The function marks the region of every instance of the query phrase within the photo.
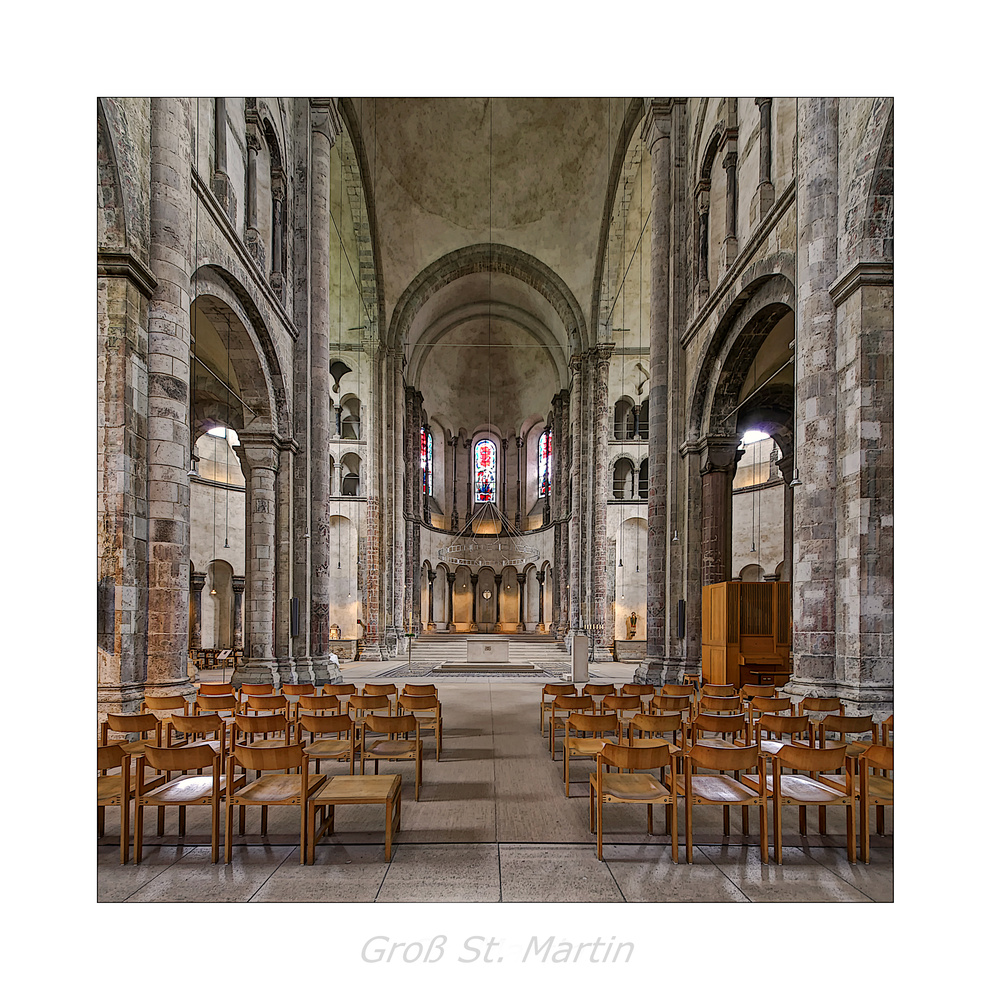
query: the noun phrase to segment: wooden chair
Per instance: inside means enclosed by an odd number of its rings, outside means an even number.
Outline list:
[[[679,753],[684,748],[685,740],[684,721],[680,713],[672,714],[637,714],[630,722],[628,728],[628,746],[650,746],[666,744],[671,748],[672,754]],[[634,729],[639,735],[634,737]]]
[[[299,810],[300,834],[300,864],[305,862],[306,808],[307,798],[323,784],[327,775],[308,773],[303,747],[297,743],[284,746],[262,748],[234,743],[228,756],[226,788],[225,865],[231,862],[234,832],[233,819],[235,806],[239,809],[239,834],[243,835],[246,806],[261,807],[261,836],[267,836],[268,809],[273,806],[296,806]],[[250,770],[256,771],[256,780],[247,783],[245,773]],[[242,771],[240,778],[235,778],[235,767],[240,767]]]
[[[98,838],[105,836],[105,819],[107,807],[118,807],[120,815],[120,863],[125,864],[128,858],[130,847],[130,804],[133,794],[131,782],[131,758],[122,741],[105,745],[97,745],[97,798]],[[111,774],[114,769],[118,773]]]
[[[402,694],[413,695],[431,695],[438,696],[438,691],[436,685],[430,684],[412,684],[408,683],[404,685]]]
[[[881,725],[881,741],[883,746],[893,746],[893,732],[894,718],[892,713]]]
[[[235,693],[232,684],[228,683],[201,683],[197,689],[197,694],[210,696],[221,695],[230,695]]]
[[[626,695],[608,695],[603,698],[601,709],[602,713],[614,713],[618,716],[621,726],[628,729],[629,724],[635,716],[646,711],[640,694],[628,694]]]
[[[354,774],[356,743],[356,727],[353,719],[348,714],[324,715],[308,715],[304,713],[298,719],[296,733],[299,742],[303,742],[304,733],[309,735],[309,742],[303,744],[307,761],[312,760],[316,762],[315,773],[320,773],[320,762],[326,760],[349,760],[350,775]],[[331,738],[329,734],[337,734],[337,738]],[[341,737],[346,732],[347,738]],[[322,738],[314,739],[318,735]]]
[[[349,700],[349,711],[357,726],[366,717],[371,714],[381,714],[384,708],[386,714],[391,714],[391,702],[387,695],[362,695],[352,694]]]
[[[707,714],[711,715],[722,714],[737,714],[744,711],[743,701],[739,695],[727,696],[717,696],[703,693],[698,699],[694,709],[696,714]]]
[[[582,688],[581,694],[593,697],[594,708],[593,711],[600,712],[602,698],[607,695],[613,695],[618,694],[617,685],[613,684],[597,683],[585,683]]]
[[[650,714],[661,715],[666,715],[677,712],[686,723],[690,720],[692,712],[692,699],[690,695],[674,695],[660,694],[653,696],[650,702],[649,709]]]
[[[794,715],[794,706],[788,697],[771,697],[755,696],[746,705],[752,727],[755,717],[766,714],[779,714],[790,713]]]
[[[623,746],[604,743],[596,758],[596,769],[590,777],[589,805],[590,811],[590,827],[596,834],[598,859],[603,860],[602,808],[606,802],[647,805],[648,834],[653,835],[653,805],[666,806],[666,829],[671,831],[672,861],[678,863],[677,796],[673,774],[665,781],[664,771],[668,768],[674,769],[670,749],[666,746],[642,747]],[[620,773],[610,773],[603,769],[610,766],[618,768]],[[659,769],[659,777],[655,778],[652,773],[642,773]]]
[[[421,736],[426,731],[432,732],[435,738],[436,760],[439,761],[442,749],[443,724],[441,703],[435,694],[403,694],[398,695],[398,708],[405,714],[412,714],[419,720]]]
[[[275,688],[273,683],[252,683],[250,684],[242,684],[238,693],[240,702],[244,703],[249,695],[270,695],[275,693]]]
[[[763,714],[753,723],[751,736],[748,742],[758,744],[761,753],[767,757],[773,756],[784,743],[797,743],[801,745],[810,745],[814,729],[812,721],[807,715],[787,715]],[[767,740],[763,737],[767,733]]]
[[[190,712],[190,704],[183,695],[164,696],[146,695],[142,699],[139,711],[143,713],[157,714],[160,719],[164,717],[158,713],[172,714],[178,710],[182,714],[187,716]]]
[[[761,756],[757,745],[737,747],[710,746],[698,741],[682,755],[683,773],[675,775],[676,788],[685,798],[685,824],[686,856],[688,863],[692,863],[693,827],[693,810],[698,805],[715,805],[723,807],[723,836],[730,837],[730,806],[742,807],[742,828],[744,837],[749,834],[749,806],[757,805],[759,812],[761,863],[768,864],[767,808],[767,786],[765,774],[765,759]],[[742,780],[744,773],[753,771],[753,780],[745,785]],[[698,773],[699,768],[718,773]]]
[[[822,719],[815,728],[818,735],[817,746],[824,747],[845,746],[849,756],[859,756],[869,745],[878,744],[878,727],[871,716],[858,716],[830,715]],[[869,742],[862,741],[851,741],[845,738],[852,735],[869,735]],[[826,733],[841,736],[838,740],[826,740]]]
[[[230,731],[230,754],[237,745],[249,745],[256,749],[274,749],[291,745],[291,723],[286,715],[281,713],[264,715],[234,715]],[[246,742],[237,744],[238,734],[246,738]],[[255,739],[260,735],[261,739]]]
[[[218,714],[201,714],[192,716],[172,715],[166,722],[165,746],[169,748],[201,746],[208,746],[213,749],[220,755],[221,767],[225,764],[227,749],[227,729],[225,721]],[[197,736],[205,737],[215,734],[219,739],[190,739]],[[181,734],[181,739],[175,739],[176,734]]]
[[[860,825],[861,847],[860,856],[863,863],[869,864],[870,833],[868,817],[871,804],[876,807],[876,828],[879,836],[884,834],[884,806],[894,806],[893,791],[893,747],[884,745],[875,745],[865,749],[858,761],[858,796],[860,804]]]
[[[295,721],[298,713],[300,696],[315,694],[315,686],[311,683],[286,683],[281,685],[279,693],[286,698],[288,705],[288,713],[291,720]]]
[[[723,697],[739,697],[739,692],[736,686],[731,684],[716,684],[704,683],[700,691],[700,696]]]
[[[744,684],[740,691],[741,697],[748,701],[755,697],[768,698],[774,698],[777,692],[774,685]]]
[[[834,713],[841,715],[846,714],[840,698],[831,698],[808,696],[800,701],[797,707],[796,714],[811,714],[822,715]]]
[[[219,855],[220,805],[226,781],[222,771],[220,752],[206,742],[180,747],[146,747],[143,754],[138,758],[135,793],[135,833],[134,864],[141,863],[143,842],[143,814],[145,805],[158,807],[160,814],[168,807],[178,807],[178,837],[185,837],[186,807],[206,804],[211,807],[211,863],[217,863]],[[164,781],[158,780],[148,785],[145,780],[148,765],[155,770],[157,779],[164,773]],[[189,775],[188,771],[210,769],[213,773]],[[179,771],[182,775],[176,779],[169,776]]]
[[[698,691],[702,683],[702,678],[701,673],[687,672],[683,674],[682,681],[682,685],[690,685],[693,689],[693,693]]]
[[[375,764],[375,774],[378,774],[378,765],[380,761],[389,761],[412,760],[415,765],[415,799],[419,800],[419,793],[422,777],[422,741],[420,737],[420,722],[414,715],[385,716],[369,714],[362,719],[359,739],[360,773],[364,774],[366,760],[372,760]],[[368,747],[365,734],[369,733],[386,735],[392,738],[376,740]],[[410,733],[415,734],[413,739],[397,739]]]
[[[782,808],[786,805],[799,805],[799,830],[802,837],[807,836],[806,807],[844,806],[846,810],[848,859],[851,864],[856,864],[856,846],[854,824],[854,811],[855,797],[852,758],[847,758],[843,747],[821,749],[794,744],[784,743],[772,757],[772,775],[771,780],[774,832],[775,863],[782,864]],[[756,778],[750,779],[743,775],[742,780],[751,787],[755,787]],[[846,768],[843,775],[829,775],[825,772]],[[790,769],[801,773],[785,773],[785,769]]]
[[[721,715],[701,713],[697,715],[686,728],[686,736],[692,745],[699,744],[720,747],[738,748],[738,744],[731,739],[726,738],[738,733],[737,739],[744,738],[748,732],[747,716],[742,713]],[[714,733],[722,734],[719,736],[708,735]]]
[[[344,714],[340,699],[332,695],[315,694],[309,695],[300,695],[296,707],[296,721],[301,715],[320,716]]]
[[[566,797],[570,797],[570,763],[573,758],[594,759],[605,743],[609,741],[604,734],[615,734],[615,743],[621,742],[621,723],[616,713],[582,713],[574,712],[567,717],[563,747],[563,775]]]
[[[631,684],[622,684],[619,694],[622,696],[637,695],[641,698],[642,707],[641,710],[645,713],[649,711],[650,702],[654,695],[658,693],[654,685],[644,684]]]
[[[396,684],[384,684],[366,683],[363,687],[362,694],[366,696],[386,696],[389,700],[389,710],[390,714],[396,714],[398,710],[397,706],[398,690]]]
[[[682,684],[666,684],[662,685],[661,694],[665,696],[694,698],[696,691],[695,685],[691,683],[684,683]]]
[[[356,693],[356,685],[349,683],[343,683],[339,684],[325,684],[322,689],[322,694],[337,697],[343,706],[345,702],[349,701],[350,697]]]
[[[194,706],[194,714],[217,714],[226,715],[229,722],[241,707],[238,697],[233,694],[219,694],[215,695],[205,694],[197,694]]]
[[[99,744],[106,745],[111,742],[111,733],[132,735],[137,734],[137,739],[120,739],[114,738],[113,742],[122,742],[125,750],[133,756],[147,745],[161,745],[161,720],[150,712],[140,714],[109,714],[101,726]]]
[[[562,694],[555,697],[550,707],[548,738],[548,748],[552,756],[552,760],[556,760],[556,747],[555,740],[557,729],[566,732],[567,718],[572,712],[594,713],[595,706],[591,695]]]
[[[575,684],[548,684],[543,686],[541,693],[540,704],[540,731],[543,735],[544,729],[545,719],[555,698],[562,695],[571,696],[577,695],[577,690]]]
[[[242,705],[240,712],[246,715],[252,715],[273,714],[282,715],[290,719],[289,703],[285,696],[278,694],[256,695],[249,694]]]

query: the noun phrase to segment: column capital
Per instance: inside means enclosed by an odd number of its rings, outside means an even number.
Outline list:
[[[343,121],[335,100],[331,98],[310,98],[310,121],[311,131],[325,136],[332,147],[343,130]]]
[[[661,139],[669,140],[671,135],[672,114],[675,101],[671,98],[644,98],[644,121],[642,136],[652,151],[656,142]]]
[[[744,449],[740,448],[740,438],[735,436],[711,435],[704,439],[701,451],[701,472],[703,476],[713,472],[733,473],[740,458],[744,453]]]
[[[190,589],[196,592],[202,591],[205,585],[206,579],[206,572],[194,572],[190,574]]]
[[[590,351],[593,362],[600,367],[608,367],[609,361],[615,349],[615,343],[597,343]]]
[[[250,469],[269,469],[274,472],[279,468],[280,442],[274,434],[268,433],[251,433],[242,431],[239,435],[240,444],[234,449],[240,460]]]
[[[246,579],[244,576],[232,576],[231,581],[234,594],[243,594],[245,589]]]

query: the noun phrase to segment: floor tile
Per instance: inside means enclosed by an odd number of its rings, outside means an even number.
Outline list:
[[[502,891],[502,899],[506,902],[622,902],[624,897],[607,864],[598,861],[594,847],[563,845],[546,846],[501,844],[500,848]]]

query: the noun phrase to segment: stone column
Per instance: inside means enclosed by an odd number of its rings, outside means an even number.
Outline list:
[[[581,418],[584,397],[582,373],[584,368],[582,356],[574,356],[571,360],[572,382],[571,395],[572,399],[570,441],[570,501],[571,517],[569,545],[569,574],[567,606],[570,628],[575,631],[580,625],[582,600],[582,517],[583,505],[581,501],[582,491],[582,451]]]
[[[247,122],[245,139],[247,146],[245,244],[249,252],[264,273],[266,252],[258,229],[257,206],[257,156],[261,148],[261,142],[258,132],[256,120],[252,120],[253,112],[249,109],[246,113]]]
[[[281,169],[275,169],[272,175],[272,253],[271,272],[269,278],[270,286],[280,300],[284,302],[285,284],[285,276],[283,272],[284,248],[284,228],[286,184],[284,174]]]
[[[496,633],[500,631],[500,626],[502,621],[501,616],[502,590],[502,582],[503,576],[501,572],[494,575],[495,584],[496,622]]]
[[[792,565],[793,561],[794,501],[794,492],[791,484],[794,472],[794,466],[793,455],[784,456],[776,463],[784,479],[783,494],[783,547],[782,570],[779,579],[783,581],[791,581],[793,577]]]
[[[190,345],[191,169],[192,119],[189,99],[160,98],[151,101],[151,269],[158,283],[148,309],[148,614],[146,692],[160,696],[192,692],[187,673],[189,606],[190,501],[189,496],[190,433],[189,424]]]
[[[380,430],[375,437],[366,433],[366,439],[369,443],[367,450],[367,500],[364,591],[364,613],[365,633],[361,654],[363,659],[380,661],[384,658],[382,622],[382,582],[381,563],[382,545],[381,472],[382,460],[381,447],[382,435]],[[370,396],[379,406],[384,394],[383,367],[384,358],[373,331],[364,342],[371,374]]]
[[[515,520],[515,527],[520,530],[523,524],[525,497],[525,438],[517,435],[515,439],[517,464],[516,503]]]
[[[473,632],[477,631],[477,596],[478,574],[470,574],[470,579],[472,590],[472,607],[470,627],[469,631]]]
[[[452,455],[451,491],[450,500],[451,518],[450,525],[452,531],[459,531],[459,515],[457,505],[457,486],[458,480],[457,473],[458,435],[452,435],[448,440]]]
[[[594,475],[593,512],[593,527],[591,553],[591,617],[594,622],[605,622],[607,610],[607,583],[608,571],[607,518],[610,489],[608,474],[610,415],[608,393],[610,360],[615,344],[600,344],[592,350],[593,370],[592,395],[591,405],[594,417],[591,440]],[[605,649],[603,632],[599,631],[593,637],[600,651]]]
[[[516,578],[518,586],[519,604],[519,611],[517,632],[526,632],[525,619],[525,573],[517,571]]]
[[[310,566],[309,655],[314,676],[323,679],[332,665],[328,657],[330,649],[330,474],[331,402],[330,349],[331,314],[329,286],[331,214],[330,152],[338,131],[329,99],[310,99],[310,174],[309,197],[310,220],[309,293],[309,475],[309,526]]]
[[[242,607],[246,578],[242,576],[232,576],[233,600],[233,648],[244,650],[244,641]]]
[[[246,629],[245,660],[234,672],[233,683],[238,687],[243,683],[277,683],[279,678],[274,655],[274,625],[276,594],[276,480],[279,460],[279,449],[272,435],[242,433],[236,450],[246,481],[245,503],[246,517],[245,550]]]
[[[545,573],[544,569],[537,572],[537,578],[539,586],[539,593],[538,604],[539,610],[538,631],[542,632],[546,631],[544,623],[544,595]]]
[[[670,331],[669,288],[671,262],[671,134],[672,102],[668,99],[649,99],[645,109],[644,138],[651,157],[651,195],[650,288],[651,303],[649,412],[647,582],[645,659],[634,674],[637,683],[663,683],[666,648],[666,574],[668,543],[667,451],[668,447],[668,366]]]
[[[795,459],[802,485],[794,492],[793,641],[794,670],[789,691],[799,694],[814,690],[833,692],[836,662],[837,529],[836,518],[837,461],[837,392],[836,311],[829,291],[837,275],[838,99],[799,99],[797,114],[798,146],[797,210],[798,272],[795,359]]]
[[[728,269],[736,259],[738,251],[738,243],[736,230],[738,206],[737,161],[736,141],[732,142],[733,148],[726,153],[722,162],[726,175],[726,234],[723,246],[723,252],[724,266]]]
[[[711,436],[706,440],[702,455],[702,516],[701,547],[702,587],[729,579],[731,568],[732,484],[738,462],[745,450],[739,448],[739,439],[732,437]]]
[[[446,577],[448,585],[448,605],[447,624],[448,632],[452,634],[455,630],[454,619],[454,604],[453,599],[456,576],[454,572],[447,572]]]
[[[500,476],[501,497],[500,510],[502,517],[508,519],[506,503],[506,499],[508,472],[508,454],[509,438],[501,438],[502,450]],[[500,529],[501,534],[505,529],[501,524]]]
[[[560,419],[556,425],[559,429],[554,451],[554,474],[557,484],[558,512],[556,516],[553,591],[553,619],[556,624],[558,637],[563,637],[571,620],[568,602],[570,573],[570,480],[571,428],[570,391],[565,389],[559,393],[561,410]]]
[[[214,122],[215,159],[211,187],[232,223],[236,217],[236,196],[228,175],[227,152],[227,140],[228,120],[225,98],[216,98],[214,104],[215,109]]]
[[[760,140],[759,181],[751,213],[761,219],[765,216],[774,203],[775,194],[771,174],[772,160],[771,156],[772,126],[772,98],[763,97],[754,99],[760,111]]]
[[[434,632],[436,629],[434,618],[434,584],[437,574],[436,570],[428,570],[428,614],[427,631]]]
[[[202,649],[202,632],[201,628],[202,618],[202,593],[206,579],[206,574],[201,572],[191,573],[190,580],[190,588],[192,599],[192,616],[190,642],[190,649]]]

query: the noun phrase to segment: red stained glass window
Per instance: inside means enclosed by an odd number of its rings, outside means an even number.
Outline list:
[[[496,449],[494,443],[489,440],[481,440],[476,445],[474,451],[475,486],[475,503],[495,502],[496,464]]]
[[[432,496],[432,434],[425,428],[421,430],[421,454],[420,458],[421,462],[422,490],[424,494]]]
[[[551,474],[552,432],[548,430],[541,435],[538,444],[538,495],[542,497],[548,494]]]

